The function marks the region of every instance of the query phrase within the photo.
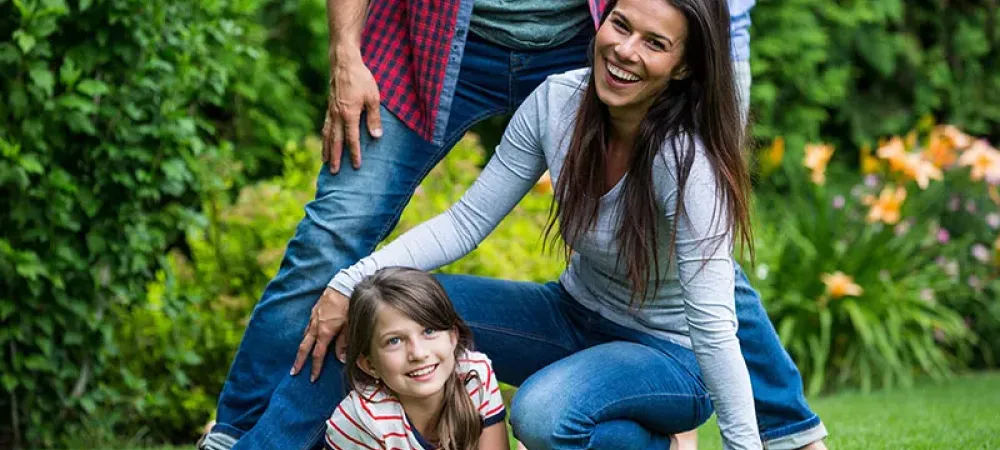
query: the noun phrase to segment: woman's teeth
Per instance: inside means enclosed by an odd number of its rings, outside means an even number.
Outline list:
[[[436,365],[432,365],[434,366],[431,366],[407,373],[407,376],[414,377],[418,377],[429,374],[430,373],[436,368]]]
[[[609,63],[606,64],[608,71],[615,77],[626,81],[633,82],[641,79],[635,75],[620,69]]]

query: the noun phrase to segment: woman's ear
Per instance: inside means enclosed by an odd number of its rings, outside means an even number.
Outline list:
[[[688,77],[690,73],[686,64],[682,64],[674,69],[671,79],[676,80],[681,80]]]

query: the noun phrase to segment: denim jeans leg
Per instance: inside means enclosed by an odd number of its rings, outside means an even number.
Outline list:
[[[530,377],[516,393],[511,410],[511,423],[516,437],[531,449],[663,449],[669,446],[669,435],[695,428],[705,422],[712,414],[711,402],[702,382],[681,360],[695,361],[693,352],[676,344],[667,345],[670,355],[660,349],[632,342],[614,341],[593,346],[553,363]]]
[[[309,362],[299,377],[289,377],[288,372],[314,304],[330,279],[337,271],[368,255],[391,231],[422,178],[474,123],[502,110],[506,95],[470,81],[479,66],[491,68],[499,61],[506,65],[506,53],[467,50],[455,95],[444,146],[434,146],[421,138],[383,107],[381,111],[384,133],[381,139],[372,139],[361,125],[363,165],[359,171],[350,168],[347,153],[339,175],[330,175],[325,165],[320,171],[315,200],[307,205],[306,214],[290,243],[278,274],[266,289],[252,316],[221,394],[218,409],[218,423],[205,440],[206,447],[215,450],[234,448],[309,448],[319,440],[326,420],[343,395],[339,362],[329,354],[320,378],[314,385],[308,382]]]
[[[331,175],[325,165],[319,173],[315,199],[306,205],[305,214],[287,248],[277,275],[267,286],[251,317],[220,396],[217,424],[212,431],[241,440],[235,447],[265,448],[269,445],[284,448],[306,448],[341,397],[340,364],[332,357],[327,357],[323,374],[315,385],[308,381],[309,363],[302,376],[290,377],[288,373],[313,306],[333,274],[371,252],[392,228],[419,181],[436,160],[437,148],[420,138],[384,108],[381,112],[385,134],[380,140],[371,139],[362,129],[363,167],[356,171],[345,161],[339,174]],[[225,439],[217,440],[210,434],[205,441],[209,448],[226,448]],[[267,419],[281,416],[280,421]]]
[[[795,449],[825,438],[827,433],[819,418],[809,407],[804,396],[803,385],[799,371],[783,346],[763,307],[759,295],[751,286],[742,269],[736,266],[736,306],[739,325],[737,334],[751,380],[761,437],[768,449]]]

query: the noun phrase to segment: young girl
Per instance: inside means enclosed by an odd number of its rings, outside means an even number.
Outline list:
[[[349,313],[348,348],[346,366],[348,382],[353,389],[336,409],[327,424],[326,443],[332,449],[412,449],[483,450],[508,448],[504,406],[490,360],[485,355],[471,350],[472,333],[456,312],[441,285],[426,272],[404,268],[387,268],[378,271],[358,284],[352,295]]]

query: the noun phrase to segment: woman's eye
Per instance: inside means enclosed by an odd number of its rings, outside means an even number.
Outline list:
[[[618,19],[615,19],[611,21],[614,27],[614,28],[620,31],[624,32],[628,31],[626,25],[622,21]]]
[[[658,51],[662,51],[666,49],[666,47],[662,42],[655,40],[651,40],[647,41],[649,46],[653,49]]]

